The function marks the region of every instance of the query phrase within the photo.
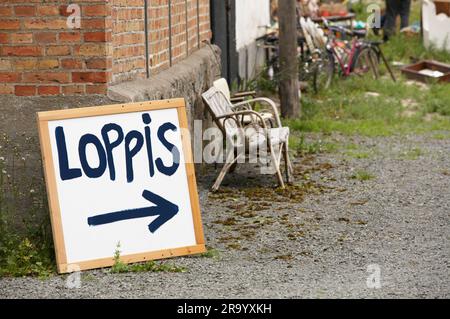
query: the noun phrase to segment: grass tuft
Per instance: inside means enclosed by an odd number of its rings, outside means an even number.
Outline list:
[[[354,173],[354,174],[350,176],[351,179],[355,179],[361,181],[366,181],[371,180],[375,178],[375,176],[369,172],[365,170],[359,170]]]
[[[163,262],[148,261],[143,263],[127,264],[123,263],[120,256],[121,253],[120,248],[120,241],[116,247],[114,254],[114,263],[110,270],[111,273],[124,273],[157,272],[171,272],[178,273],[187,271],[187,268]]]

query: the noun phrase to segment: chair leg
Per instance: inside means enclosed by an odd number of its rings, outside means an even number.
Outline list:
[[[238,163],[237,164],[237,160],[230,166],[229,173],[233,173],[234,172],[236,168]],[[235,158],[238,154],[237,150],[235,148],[234,153]]]
[[[286,160],[287,167],[291,176],[292,178],[294,174],[294,172],[293,167],[290,159],[289,152],[289,147],[287,143],[286,142],[284,146],[285,148],[286,156],[285,160]]]
[[[289,147],[287,142],[283,144],[285,145],[284,146],[286,154],[286,160],[288,167],[289,171],[292,177],[294,174],[294,172],[292,164],[290,159],[289,152]]]
[[[291,183],[291,177],[289,165],[289,156],[287,150],[286,143],[284,143],[283,146],[283,154],[285,166],[285,169],[286,181],[288,184]]]
[[[226,174],[232,165],[237,161],[240,156],[240,155],[236,157],[234,157],[231,161],[227,160],[217,178],[213,186],[212,187],[212,191],[214,192],[218,190]]]
[[[277,176],[279,183],[279,184],[281,188],[285,188],[285,186],[280,169],[280,164],[278,160],[277,162],[276,156],[273,149],[271,147],[270,151],[272,160],[274,164],[274,166],[276,170]]]

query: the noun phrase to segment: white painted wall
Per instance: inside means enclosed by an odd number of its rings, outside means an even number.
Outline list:
[[[450,17],[443,13],[436,14],[436,7],[433,2],[428,0],[424,0],[422,7],[423,34],[424,44],[428,49],[432,44],[435,48],[447,50],[450,53]]]
[[[236,49],[238,50],[255,41],[255,39],[264,34],[266,30],[259,26],[262,26],[270,24],[270,0],[236,0]]]

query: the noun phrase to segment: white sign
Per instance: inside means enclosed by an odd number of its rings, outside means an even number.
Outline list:
[[[97,107],[38,113],[40,136],[51,214],[58,268],[60,272],[68,272],[68,265],[78,265],[82,270],[112,265],[114,253],[119,243],[122,262],[134,262],[202,252],[205,250],[201,224],[197,192],[184,104],[183,99]]]

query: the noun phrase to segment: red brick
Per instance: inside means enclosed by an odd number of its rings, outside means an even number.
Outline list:
[[[111,33],[109,32],[88,32],[84,34],[84,40],[87,42],[103,42],[110,41],[111,39]]]
[[[1,55],[8,56],[41,56],[42,52],[41,47],[35,46],[6,46],[2,48],[1,49]]]
[[[20,82],[20,73],[12,72],[0,72],[0,83],[7,83]]]
[[[84,84],[82,85],[75,85],[63,86],[62,89],[62,93],[66,95],[84,94],[85,92],[85,86]]]
[[[75,59],[65,59],[61,61],[61,63],[62,67],[66,69],[81,69],[82,67],[82,61]]]
[[[20,96],[31,96],[36,95],[36,86],[28,86],[19,85],[15,86],[15,95]]]
[[[107,90],[107,85],[102,84],[100,85],[87,85],[86,88],[86,94],[106,94]]]
[[[17,16],[34,16],[36,12],[36,10],[35,6],[16,6],[14,9],[16,17]]]
[[[67,23],[65,19],[56,19],[42,18],[40,19],[35,19],[25,20],[24,23],[24,28],[27,29],[46,29],[53,30],[66,29],[67,27]]]
[[[15,30],[20,29],[20,21],[16,19],[15,20],[9,19],[0,19],[0,30]]]
[[[70,47],[68,46],[48,46],[46,50],[46,54],[52,56],[65,56],[70,55]]]
[[[59,11],[59,7],[56,5],[44,5],[38,7],[38,14],[44,16],[55,16],[59,15],[60,9]]]
[[[82,7],[82,16],[106,16],[108,13],[108,9],[106,5],[86,5]]]
[[[0,7],[0,16],[12,16],[12,7]]]
[[[38,68],[43,70],[54,69],[58,68],[59,67],[59,63],[58,59],[53,58],[55,59],[47,58],[49,59],[44,59],[39,61],[38,64]]]
[[[106,28],[105,19],[81,19],[81,25],[82,29],[92,30],[95,29],[104,29]]]
[[[81,39],[81,33],[79,32],[63,32],[59,34],[59,40],[62,42],[79,42]]]
[[[5,84],[0,84],[0,94],[13,94],[14,92],[14,87],[13,85]]]
[[[103,56],[109,53],[109,51],[110,47],[103,43],[84,43],[86,44],[79,45],[74,47],[74,55],[85,56]]]
[[[44,43],[56,43],[56,33],[48,32],[37,32],[39,33],[35,33],[35,40],[37,44]]]
[[[25,73],[23,76],[23,82],[34,83],[67,83],[71,80],[69,74],[65,73],[57,72],[36,72],[34,73]]]
[[[86,67],[89,69],[106,69],[111,67],[111,61],[104,58],[91,58],[86,61]]]
[[[58,95],[60,92],[60,87],[58,86],[39,86],[38,89],[38,94],[41,95]]]
[[[12,70],[11,67],[11,59],[4,59],[0,58],[0,70],[6,71],[10,71]]]
[[[27,70],[35,70],[37,67],[37,58],[34,58],[30,59],[17,59],[13,62],[14,64],[14,70],[18,71]]]
[[[14,33],[12,34],[11,35],[11,43],[32,43],[33,41],[33,34],[31,33]]]
[[[72,75],[72,81],[75,83],[84,83],[82,82],[91,83],[106,83],[107,81],[107,73],[105,72],[73,72]]]
[[[59,8],[59,14],[62,16],[66,17],[70,16],[73,12],[73,10],[71,10],[67,11],[67,9],[68,5],[61,5]]]
[[[0,33],[0,44],[4,44],[8,43],[9,39],[8,34],[4,33]]]

